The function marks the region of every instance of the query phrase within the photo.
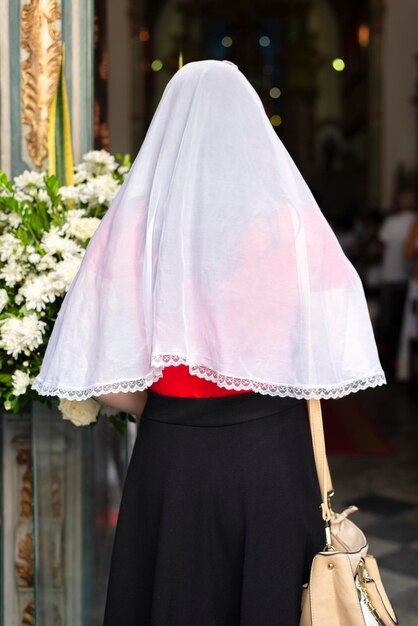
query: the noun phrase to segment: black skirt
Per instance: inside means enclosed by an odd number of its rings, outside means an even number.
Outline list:
[[[324,528],[320,508],[321,499],[314,462],[305,401],[251,393],[211,398],[184,398],[162,395],[149,391],[146,407],[141,418],[124,485],[113,548],[103,626],[297,626],[299,621],[301,585],[308,580],[312,558],[324,545]]]

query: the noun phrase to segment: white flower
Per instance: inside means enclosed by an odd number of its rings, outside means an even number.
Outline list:
[[[22,220],[21,216],[15,213],[9,213],[7,216],[7,220],[6,220],[9,226],[13,229],[17,228],[22,222]]]
[[[73,236],[80,240],[84,241],[92,237],[92,236],[97,229],[101,221],[101,220],[95,217],[83,217],[81,218],[74,218],[70,220],[68,232]]]
[[[2,288],[1,290],[0,288],[0,312],[4,310],[5,307],[8,302],[8,295],[6,290]]]
[[[85,208],[72,208],[67,210],[66,217],[67,221],[71,221],[71,219],[76,218],[86,217],[87,216],[87,212]]]
[[[20,264],[16,262],[12,257],[0,270],[0,279],[3,279],[7,286],[12,287],[23,280],[25,273],[24,267]]]
[[[89,173],[86,168],[84,164],[80,164],[82,165],[77,166],[73,179],[74,179],[74,185],[79,185],[79,184],[84,182],[88,179],[89,175]]]
[[[41,244],[45,251],[51,254],[59,253],[64,256],[66,255],[75,254],[80,252],[80,246],[73,240],[60,234],[62,230],[55,226],[52,226],[49,232],[45,232],[42,238]]]
[[[99,174],[104,172],[102,171],[111,171],[115,170],[118,166],[118,164],[113,156],[105,150],[92,150],[87,153],[83,156],[83,160],[89,170]]]
[[[0,260],[4,262],[12,258],[20,257],[23,255],[24,251],[23,245],[21,241],[11,233],[6,233],[0,236]]]
[[[34,265],[36,265],[41,261],[42,257],[38,252],[33,252],[28,255],[28,261]]]
[[[82,257],[78,256],[71,256],[57,263],[53,271],[50,275],[53,282],[56,288],[60,293],[64,293],[68,290],[76,275],[81,265]]]
[[[32,202],[33,200],[33,198],[31,194],[21,190],[17,190],[15,194],[15,199],[19,202],[27,201]]]
[[[43,256],[42,257],[37,266],[38,271],[43,271],[52,269],[57,265],[58,261],[54,255],[53,253],[48,253]]]
[[[39,188],[44,187],[44,180],[45,172],[37,173],[39,172],[26,170],[21,174],[14,178],[14,184],[17,189],[23,189],[32,187]]]
[[[77,426],[83,426],[97,421],[100,405],[97,401],[92,398],[87,398],[89,399],[79,401],[66,399],[65,398],[60,400],[59,407],[58,407],[61,411],[64,419],[70,420],[74,424]]]
[[[45,331],[46,323],[40,320],[35,313],[22,318],[10,317],[0,321],[0,343],[7,353],[12,355],[15,359],[22,352],[28,355],[42,343],[42,335]]]
[[[90,207],[98,205],[109,205],[120,188],[119,182],[110,175],[101,175],[87,181],[80,189],[80,200],[84,203],[88,204]]]
[[[80,190],[80,188],[75,186],[64,186],[59,189],[59,192],[61,196],[63,202],[70,201],[72,201],[79,202]]]
[[[55,300],[58,293],[51,274],[41,274],[35,277],[31,277],[25,281],[24,285],[19,289],[18,293],[24,296],[26,303],[26,307],[29,311],[34,309],[39,312],[44,309],[45,309],[47,304]]]
[[[28,373],[21,370],[16,370],[12,376],[13,392],[15,396],[22,395],[25,393],[28,386],[30,382],[30,377]]]
[[[43,202],[49,207],[53,206],[52,205],[52,202],[50,197],[46,189],[40,189],[38,195],[38,199]]]
[[[126,174],[126,173],[131,169],[127,166],[120,165],[118,168],[118,173],[122,175]]]

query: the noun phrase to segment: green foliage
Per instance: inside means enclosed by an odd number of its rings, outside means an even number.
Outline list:
[[[115,428],[119,434],[123,435],[126,430],[128,422],[136,422],[136,419],[132,415],[122,412],[121,412],[108,418],[109,420]]]

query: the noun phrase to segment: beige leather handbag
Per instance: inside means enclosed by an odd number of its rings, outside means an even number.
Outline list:
[[[341,513],[336,513],[332,510],[330,502],[333,490],[326,454],[324,436],[321,406],[320,400],[308,400],[308,410],[315,460],[322,497],[322,516],[325,522],[325,548],[315,555],[312,564],[309,583],[303,586],[300,626],[392,626],[398,624],[398,619],[384,589],[375,558],[368,554],[368,545],[364,533],[347,517],[358,508],[352,505]]]

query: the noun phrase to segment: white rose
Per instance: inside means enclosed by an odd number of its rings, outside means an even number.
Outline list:
[[[97,401],[92,398],[84,400],[78,400],[60,399],[59,408],[62,413],[64,419],[70,420],[75,426],[83,426],[97,421],[100,405]]]

